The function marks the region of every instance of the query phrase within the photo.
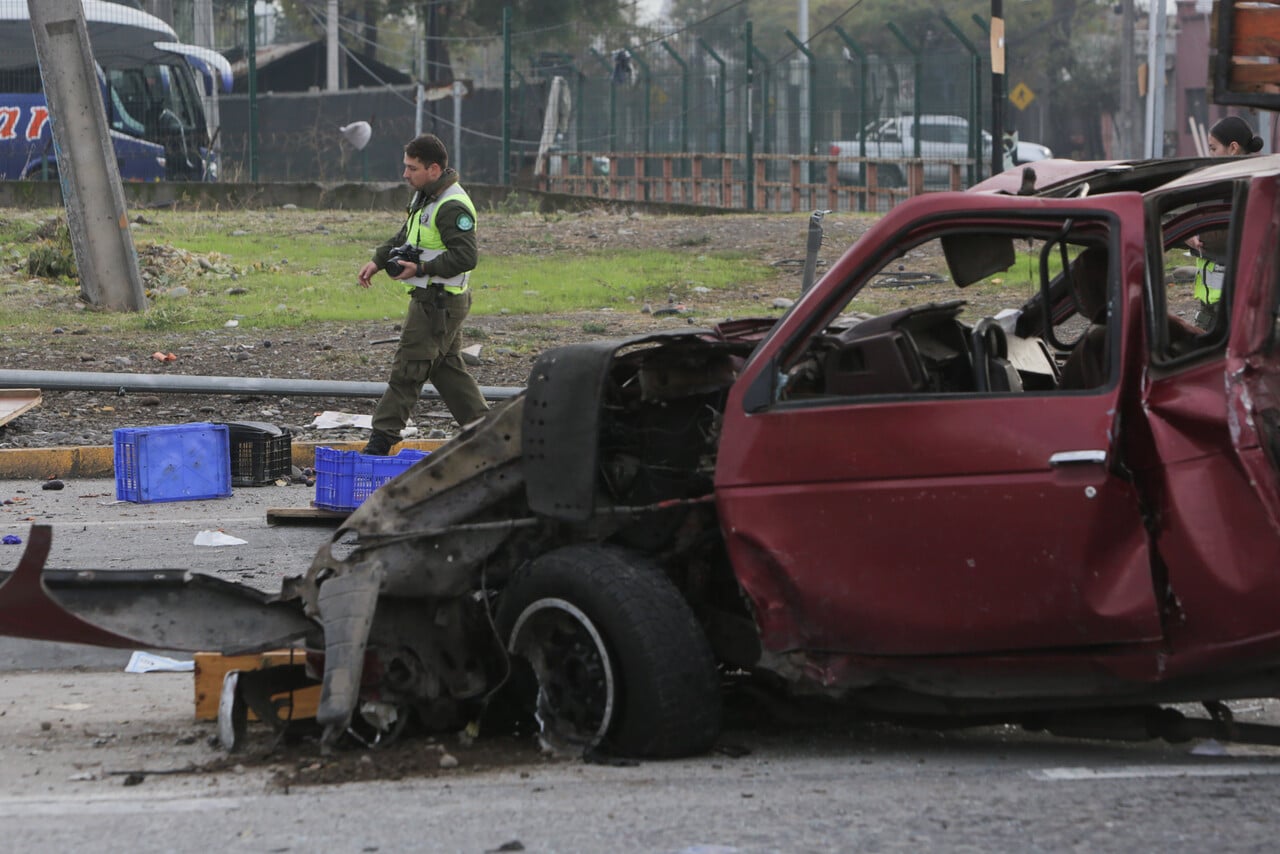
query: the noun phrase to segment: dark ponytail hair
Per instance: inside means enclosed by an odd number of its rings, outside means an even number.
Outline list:
[[[1263,146],[1263,141],[1260,136],[1255,135],[1250,125],[1242,118],[1233,115],[1224,118],[1215,123],[1208,133],[1225,146],[1229,146],[1233,142],[1237,143],[1244,152],[1252,154],[1261,150]]]

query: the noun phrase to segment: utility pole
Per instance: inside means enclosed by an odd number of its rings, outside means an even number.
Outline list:
[[[212,0],[195,0],[193,15],[193,43],[199,46],[216,49]],[[201,100],[204,106],[209,131],[212,135],[211,146],[215,160],[221,161],[219,85],[215,84],[211,93],[207,95],[201,89]]]
[[[1165,32],[1167,28],[1167,18],[1165,0],[1151,0],[1148,18],[1148,58],[1145,151],[1146,158],[1163,157],[1164,143],[1165,45]]]
[[[340,89],[339,40],[339,20],[338,0],[328,0],[326,10],[326,56],[327,64],[326,91],[335,92]]]
[[[212,4],[213,0],[195,0],[193,16],[193,43],[200,46],[215,48],[214,22]]]
[[[174,5],[173,0],[147,0],[143,4],[143,11],[153,15],[163,20],[171,26],[174,24]]]
[[[1118,119],[1119,141],[1119,159],[1132,159],[1138,157],[1138,150],[1135,117],[1137,113],[1137,84],[1135,43],[1135,17],[1134,0],[1122,0],[1122,29],[1120,91],[1120,106]]]
[[[81,0],[28,0],[29,15],[46,99],[50,110],[53,138],[69,231],[78,269],[82,296],[89,304],[119,310],[141,311],[146,304],[117,163],[98,83]]]

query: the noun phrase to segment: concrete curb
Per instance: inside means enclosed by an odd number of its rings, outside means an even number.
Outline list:
[[[114,478],[114,451],[113,447],[85,446],[23,449],[0,449],[0,479],[20,480],[25,479],[44,480],[52,478]],[[361,450],[365,442],[293,442],[291,448],[293,465],[303,468],[314,466],[315,447],[328,447],[340,450]],[[433,451],[445,443],[438,440],[406,440],[397,447],[428,451]]]

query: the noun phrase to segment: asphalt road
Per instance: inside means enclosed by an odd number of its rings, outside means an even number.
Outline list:
[[[267,525],[268,508],[307,508],[315,490],[302,485],[235,488],[231,497],[220,499],[140,504],[116,501],[114,479],[66,479],[64,490],[42,490],[40,481],[0,480],[0,500],[13,503],[0,504],[0,536],[19,536],[20,545],[0,545],[0,571],[16,567],[34,524],[51,524],[53,539],[47,567],[62,569],[185,569],[218,576],[274,593],[284,577],[305,573],[315,552],[332,535],[333,525]],[[80,665],[105,666],[129,658],[127,653],[0,638],[0,670]],[[220,531],[246,541],[242,546],[195,546],[196,535],[205,530]]]
[[[1274,749],[1235,747],[1218,756],[1214,745],[1115,744],[1064,740],[1002,728],[936,733],[861,724],[789,731],[727,731],[725,741],[748,751],[734,759],[724,754],[616,768],[570,761],[475,770],[465,750],[451,745],[461,764],[434,776],[285,788],[272,781],[273,766],[180,773],[219,754],[206,742],[213,726],[192,721],[190,674],[57,673],[10,674],[0,681],[0,821],[8,851],[196,852],[219,850],[267,852],[486,851],[577,852],[679,852],[683,854],[833,851],[1201,852],[1274,851],[1280,760]],[[371,770],[383,761],[376,750],[367,756]]]
[[[0,640],[0,659],[10,671],[0,677],[0,821],[7,851],[191,851],[423,851],[648,852],[719,854],[780,851],[1273,851],[1280,793],[1280,749],[1205,742],[1178,745],[1066,740],[1005,727],[937,733],[856,721],[813,727],[756,726],[727,730],[722,743],[741,749],[686,760],[613,767],[573,761],[478,769],[458,745],[459,768],[425,777],[282,787],[271,765],[188,772],[224,758],[209,742],[214,725],[194,720],[192,674],[127,674],[121,671],[129,654]],[[230,499],[148,505],[115,504],[110,480],[69,482],[61,492],[44,492],[37,482],[0,481],[0,497],[25,500],[2,506],[0,533],[25,537],[33,519],[54,525],[52,566],[67,568],[193,568],[273,589],[285,575],[303,572],[330,527],[266,525],[268,507],[305,507],[312,496],[305,486],[238,489]],[[1241,720],[1280,722],[1280,702],[1233,702]],[[237,547],[194,546],[197,532],[220,529],[248,542]],[[15,566],[22,547],[0,545],[0,570]],[[383,761],[376,751],[368,755],[371,769]]]

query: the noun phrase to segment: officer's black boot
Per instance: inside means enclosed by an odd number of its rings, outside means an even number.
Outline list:
[[[363,454],[368,455],[387,456],[393,446],[399,439],[380,432],[374,431],[362,452]]]

